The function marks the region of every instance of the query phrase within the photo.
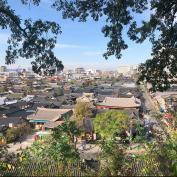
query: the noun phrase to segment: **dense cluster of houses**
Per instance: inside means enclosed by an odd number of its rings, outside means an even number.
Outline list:
[[[136,110],[141,107],[141,101],[137,97],[139,92],[134,84],[133,80],[129,79],[124,81],[114,83],[102,81],[101,79],[96,81],[97,84],[83,87],[79,87],[78,85],[72,84],[68,82],[60,83],[60,85],[57,84],[57,81],[50,81],[46,78],[45,82],[37,79],[30,83],[32,90],[29,95],[19,83],[15,85],[16,90],[12,88],[7,92],[2,92],[0,96],[0,126],[2,131],[4,127],[15,126],[19,124],[24,121],[26,121],[34,125],[35,128],[40,129],[50,129],[55,127],[63,122],[63,117],[67,116],[71,116],[76,102],[86,102],[91,103],[93,109],[99,110],[100,109],[127,109]],[[56,95],[55,91],[59,86],[63,91],[61,95]]]

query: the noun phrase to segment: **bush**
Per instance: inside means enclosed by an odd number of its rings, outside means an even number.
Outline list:
[[[62,88],[60,87],[56,88],[54,90],[54,95],[55,97],[59,96],[63,96],[64,94],[64,92]]]

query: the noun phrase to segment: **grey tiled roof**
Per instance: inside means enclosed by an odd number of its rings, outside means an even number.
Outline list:
[[[40,108],[38,107],[35,113],[29,116],[28,117],[29,120],[40,120],[53,121],[57,121],[60,117],[61,119],[61,116],[66,114],[67,113],[72,112],[72,110],[70,109],[54,109],[44,108]]]

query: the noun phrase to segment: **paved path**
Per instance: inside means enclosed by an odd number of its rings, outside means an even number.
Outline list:
[[[159,112],[159,108],[158,110],[157,106],[152,99],[146,89],[145,86],[141,85],[141,87],[140,87],[143,92],[143,99],[140,100],[143,102],[143,105],[146,111],[147,109],[150,110],[152,112]]]
[[[21,143],[19,142],[14,143],[16,144],[12,143],[8,144],[9,147],[8,150],[9,153],[18,153],[20,148],[24,149],[31,146],[33,144],[34,140],[34,138],[33,138],[35,134],[35,133],[32,134],[27,136],[23,139]]]

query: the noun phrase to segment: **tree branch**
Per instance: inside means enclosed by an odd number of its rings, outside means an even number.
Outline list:
[[[12,21],[18,28],[21,32],[22,31],[24,36],[28,38],[28,36],[25,30],[21,27],[19,23],[20,21],[20,19],[13,14],[12,15],[11,11],[2,7],[0,7],[0,13],[4,14],[4,15],[9,17]]]

